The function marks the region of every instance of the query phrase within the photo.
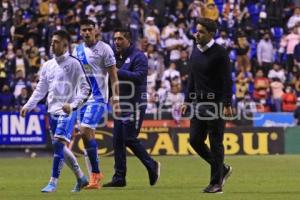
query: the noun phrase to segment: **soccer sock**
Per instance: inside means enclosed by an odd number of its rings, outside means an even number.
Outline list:
[[[94,139],[90,139],[92,140],[87,141],[86,146],[87,144],[86,149],[86,151],[91,164],[93,174],[94,173],[100,173],[99,167],[98,164],[99,163],[97,151],[98,150],[98,146],[96,140]]]
[[[85,163],[88,171],[89,176],[91,176],[92,171],[91,162],[90,161],[87,153],[85,149],[84,152]]]
[[[58,179],[53,177],[51,177],[49,183],[55,183],[53,184],[57,185]]]
[[[64,146],[64,154],[65,162],[67,165],[73,172],[77,178],[81,178],[84,175],[80,167],[76,158],[72,152],[68,147]]]
[[[58,141],[55,140],[53,143],[54,150],[54,154],[52,170],[52,177],[54,178],[58,178],[59,176],[64,163],[64,150],[63,150],[65,145],[62,142]]]

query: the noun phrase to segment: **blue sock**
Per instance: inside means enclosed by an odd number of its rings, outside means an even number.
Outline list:
[[[52,177],[57,178],[59,177],[60,173],[64,163],[64,144],[62,142],[58,141],[54,141],[53,144],[54,150],[54,154],[52,170]]]
[[[97,143],[95,139],[90,139],[92,140],[87,141],[86,146],[86,151],[89,158],[91,165],[93,174],[94,173],[100,173],[99,167],[98,164],[99,164],[98,155],[97,153],[98,147]]]

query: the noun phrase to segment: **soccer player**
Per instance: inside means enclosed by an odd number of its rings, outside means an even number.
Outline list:
[[[52,175],[48,184],[48,185],[41,190],[43,192],[52,192],[56,191],[59,176],[64,163],[64,153],[66,146],[70,141],[73,128],[76,118],[76,109],[86,101],[90,93],[91,89],[84,73],[82,66],[78,60],[70,55],[68,51],[69,43],[69,36],[67,32],[60,30],[53,33],[51,46],[54,56],[52,59],[44,63],[40,73],[40,78],[36,88],[27,103],[23,107],[20,112],[21,116],[25,117],[28,112],[35,108],[38,102],[44,98],[47,93],[48,112],[50,113],[50,126],[51,130],[54,134],[52,143],[53,143],[54,152],[52,170]],[[89,183],[79,167],[77,176],[79,181],[76,189],[79,190]],[[74,156],[74,158],[77,164],[79,166]]]
[[[112,50],[109,45],[96,39],[97,28],[94,22],[88,19],[83,19],[80,24],[80,33],[84,42],[76,47],[73,52],[73,55],[79,59],[83,65],[92,89],[92,93],[88,101],[80,110],[80,130],[84,144],[91,166],[91,172],[89,184],[85,189],[100,189],[100,182],[103,176],[99,168],[98,159],[98,146],[95,137],[95,129],[102,118],[107,107],[108,99],[108,74],[110,78],[113,94],[112,99],[113,109],[116,114],[119,109],[119,100],[118,79],[116,71],[116,61]]]
[[[111,182],[104,184],[103,187],[122,187],[126,186],[126,146],[134,153],[147,169],[149,177],[149,182],[151,186],[155,185],[160,175],[160,163],[151,158],[150,156],[137,138],[144,118],[146,107],[146,99],[145,95],[146,93],[148,62],[146,56],[131,43],[131,35],[129,30],[125,29],[120,29],[115,31],[114,36],[114,42],[116,49],[116,55],[119,81],[128,82],[123,84],[120,83],[121,111],[120,117],[114,119],[113,138],[113,142],[115,163],[114,167],[115,171]]]

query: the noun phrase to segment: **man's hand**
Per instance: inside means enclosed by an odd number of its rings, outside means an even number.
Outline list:
[[[180,107],[181,113],[183,115],[185,115],[186,112],[188,107],[187,104],[185,104],[181,105],[181,109]]]
[[[226,117],[232,117],[233,115],[232,107],[230,106],[224,106],[223,113]]]
[[[115,116],[120,116],[121,112],[119,100],[114,100],[112,97],[110,101],[111,102],[112,108]]]
[[[72,110],[70,104],[69,103],[65,103],[62,108],[62,109],[66,114],[70,114]]]
[[[24,117],[25,117],[28,112],[28,109],[23,107],[22,109],[21,107],[20,114],[23,118]]]

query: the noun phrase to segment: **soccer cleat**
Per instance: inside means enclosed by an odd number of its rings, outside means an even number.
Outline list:
[[[55,192],[57,187],[55,183],[50,182],[49,184],[48,182],[48,185],[44,187],[44,188],[40,191],[44,193],[48,193]]]
[[[215,193],[215,194],[219,193],[219,194],[223,193],[222,188],[219,184],[209,184],[203,191],[203,193]]]
[[[92,173],[90,177],[89,184],[84,188],[87,189],[100,189],[101,187],[100,182],[104,177],[102,173]]]
[[[77,182],[76,184],[71,192],[80,192],[80,190],[89,184],[89,182],[86,176],[84,176],[82,177],[78,179],[77,178]]]
[[[231,166],[227,165],[225,165],[225,168],[222,180],[222,187],[224,187],[224,186],[226,182],[226,181],[232,173],[233,168]]]
[[[154,161],[155,163],[154,171],[150,170],[148,170],[149,180],[150,185],[152,186],[156,184],[160,176],[160,162]]]
[[[119,181],[112,180],[112,181],[102,185],[104,186],[102,187],[125,187],[126,185],[126,181],[124,180],[117,180]]]

